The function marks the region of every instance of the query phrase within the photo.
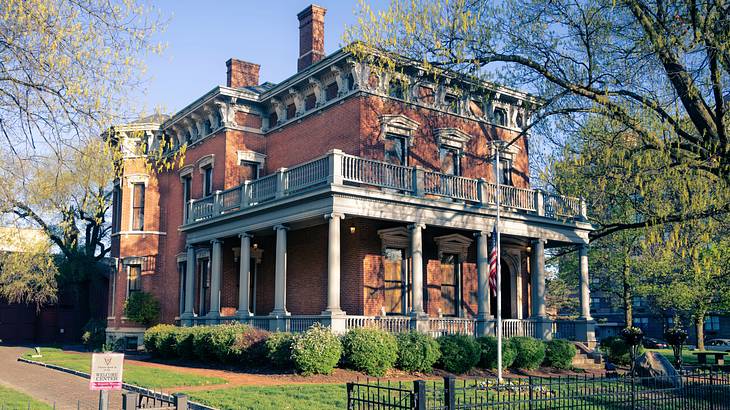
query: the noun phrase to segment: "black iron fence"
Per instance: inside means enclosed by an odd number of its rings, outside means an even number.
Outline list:
[[[572,376],[548,378],[534,377],[505,379],[500,385],[495,379],[465,380],[448,377],[440,381],[415,381],[411,383],[385,383],[379,382],[347,383],[348,409],[399,409],[432,410],[522,409],[526,410],[551,409],[600,409],[703,410],[730,409],[730,372],[713,369],[698,369],[671,376],[641,377]]]

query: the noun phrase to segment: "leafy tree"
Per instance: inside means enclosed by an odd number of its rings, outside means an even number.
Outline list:
[[[576,286],[570,286],[576,284],[576,282],[569,283],[564,279],[562,275],[557,275],[546,278],[546,288],[545,301],[548,312],[555,312],[555,314],[566,313],[571,316],[577,314],[579,301],[575,297],[575,292]]]
[[[722,3],[637,0],[546,0],[489,2],[466,0],[393,0],[386,10],[376,13],[363,1],[358,24],[350,28],[345,38],[348,43],[357,40],[350,48],[355,55],[366,60],[376,50],[384,66],[393,66],[396,61],[418,63],[431,73],[454,72],[482,78],[497,78],[504,82],[534,91],[546,100],[526,129],[569,153],[602,150],[609,154],[617,168],[630,184],[641,197],[645,198],[666,188],[640,176],[660,177],[664,182],[675,182],[684,178],[693,180],[693,186],[675,185],[681,193],[673,199],[688,202],[690,194],[696,201],[686,206],[651,207],[637,220],[614,219],[601,224],[591,237],[598,238],[617,231],[725,214],[730,210],[727,189],[730,178],[730,151],[727,91],[730,74],[730,27],[727,23],[728,5]],[[582,132],[597,117],[623,138],[612,140],[613,132],[596,141],[586,138],[596,134]],[[592,184],[601,186],[612,182],[613,173],[596,172]],[[582,156],[579,161],[601,168],[600,157]],[[541,146],[531,152],[546,152]]]
[[[706,218],[667,226],[653,230],[651,234],[656,238],[644,246],[645,268],[641,275],[644,279],[642,284],[643,292],[652,297],[659,308],[676,312],[678,316],[690,316],[696,332],[698,349],[704,349],[704,322],[707,314],[714,311],[726,311],[730,309],[730,267],[727,263],[727,257],[730,253],[730,242],[727,221]]]
[[[50,247],[47,241],[29,241],[23,244],[21,251],[6,252],[0,253],[0,299],[4,299],[9,303],[16,303],[35,304],[37,308],[45,304],[55,302],[57,285],[56,278],[58,271],[54,255],[50,251]]]

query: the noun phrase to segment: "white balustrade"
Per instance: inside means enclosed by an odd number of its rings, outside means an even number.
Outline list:
[[[359,186],[365,188],[380,188],[418,196],[425,194],[485,205],[496,205],[496,184],[481,180],[429,171],[418,168],[401,166],[341,153],[337,151],[288,169],[282,169],[275,173],[207,197],[191,201],[188,212],[188,223],[205,220],[219,215],[236,211],[327,184]],[[523,188],[500,185],[500,206],[553,218],[579,218],[585,220],[585,202],[577,198],[566,197]]]
[[[535,337],[536,333],[536,327],[535,322],[531,320],[517,319],[503,319],[502,322],[503,336],[506,338],[517,336],[524,336]]]
[[[358,316],[348,315],[345,321],[347,330],[358,328],[363,328],[370,327],[380,329],[392,333],[408,332],[411,328],[411,318],[407,316]]]
[[[458,334],[475,336],[476,332],[476,319],[462,318],[429,318],[429,334],[433,337],[438,337],[444,335]]]

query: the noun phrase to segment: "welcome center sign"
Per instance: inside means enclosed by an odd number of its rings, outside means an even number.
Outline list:
[[[122,379],[124,354],[116,353],[96,353],[92,355],[92,361],[90,385],[90,390],[121,390],[122,386]]]

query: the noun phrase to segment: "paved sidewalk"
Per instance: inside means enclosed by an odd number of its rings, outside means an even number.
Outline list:
[[[35,365],[20,362],[16,359],[29,349],[28,347],[16,347],[0,346],[0,384],[22,392],[37,399],[48,403],[58,409],[67,409],[98,410],[98,392],[89,390],[89,383],[88,379]],[[121,394],[118,390],[109,393],[110,401],[110,409],[116,410],[121,408]]]

